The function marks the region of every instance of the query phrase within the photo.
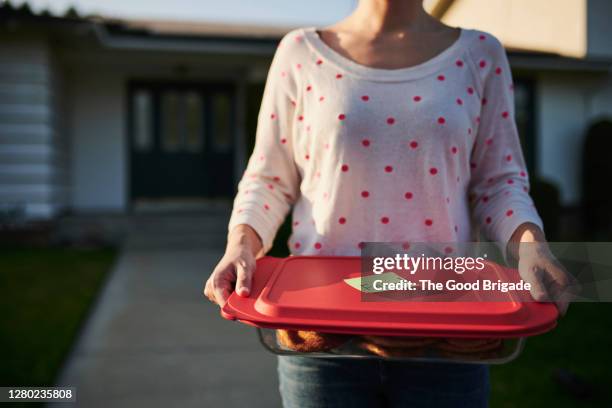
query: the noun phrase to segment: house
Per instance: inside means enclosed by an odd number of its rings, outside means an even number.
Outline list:
[[[551,181],[559,187],[562,203],[567,209],[576,208],[581,202],[581,176],[583,145],[586,130],[593,121],[604,118],[612,119],[612,13],[612,2],[604,0],[560,0],[553,2],[545,0],[437,0],[428,2],[431,8],[446,24],[474,26],[490,32],[497,36],[507,48],[514,77],[521,89],[516,93],[517,119],[530,169],[537,176]]]
[[[260,98],[270,61],[279,38],[291,28],[235,26],[216,24],[194,24],[157,21],[122,21],[80,16],[72,10],[62,16],[33,11],[27,4],[19,7],[3,2],[0,8],[0,206],[6,210],[19,209],[30,219],[48,219],[64,213],[127,213],[141,206],[179,202],[182,208],[190,208],[207,199],[230,198],[248,157],[250,120]]]
[[[60,16],[5,2],[0,4],[0,208],[21,210],[28,219],[52,219],[61,214],[115,213],[126,214],[142,209],[177,205],[181,208],[196,208],[213,200],[230,200],[252,147],[258,107],[267,71],[278,40],[293,27],[236,26],[214,23],[107,19],[99,16],[82,16],[72,10]],[[571,208],[579,205],[582,142],[587,125],[597,117],[612,116],[612,13],[612,4],[604,0],[558,0],[553,8],[548,0],[427,0],[427,7],[449,24],[490,30],[506,45],[515,80],[516,117],[528,164],[533,174],[550,180],[559,186],[564,206]]]

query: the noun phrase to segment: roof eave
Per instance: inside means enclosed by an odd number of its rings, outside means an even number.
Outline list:
[[[595,73],[608,74],[612,73],[612,60],[607,58],[587,58],[581,59],[548,54],[533,54],[529,55],[521,54],[515,54],[508,51],[508,57],[510,64],[513,69],[520,69],[536,71],[554,71]]]

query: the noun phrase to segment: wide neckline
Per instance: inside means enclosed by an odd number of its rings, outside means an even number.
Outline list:
[[[427,75],[440,69],[440,65],[455,56],[456,57],[464,51],[463,45],[467,39],[469,29],[461,27],[457,27],[460,31],[458,38],[449,46],[434,56],[425,61],[413,66],[392,69],[371,67],[359,63],[341,54],[324,42],[317,31],[320,29],[316,26],[302,27],[302,35],[311,48],[318,52],[329,62],[341,69],[347,72],[357,76],[379,81],[411,79]]]

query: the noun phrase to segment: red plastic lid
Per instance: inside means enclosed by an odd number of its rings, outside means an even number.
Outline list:
[[[343,280],[361,276],[361,257],[334,257],[292,256],[288,258],[265,257],[258,260],[250,297],[240,297],[234,291],[220,312],[223,317],[259,327],[359,334],[396,335],[446,337],[523,337],[543,333],[555,327],[558,313],[554,304],[531,302],[518,302],[508,293],[508,301],[483,302],[476,299],[464,301],[363,301],[360,291],[349,285]],[[518,271],[487,262],[486,271],[507,281],[512,280]]]

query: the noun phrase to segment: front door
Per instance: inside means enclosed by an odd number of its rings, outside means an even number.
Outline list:
[[[157,83],[133,82],[129,88],[129,132],[131,197],[133,202],[141,200],[191,200],[230,196],[233,191],[234,139],[235,107],[234,88],[229,84]]]

